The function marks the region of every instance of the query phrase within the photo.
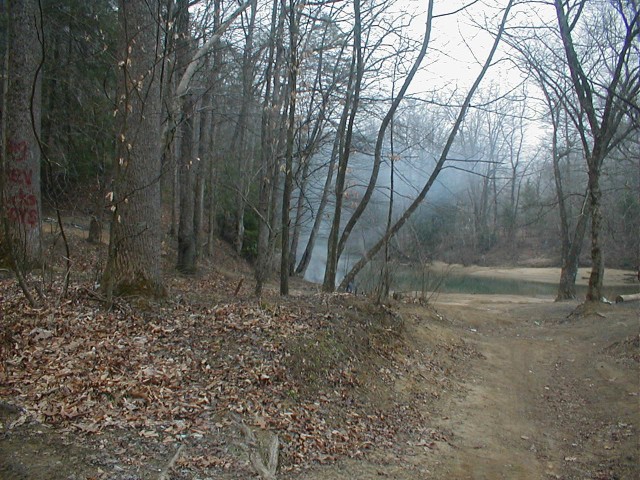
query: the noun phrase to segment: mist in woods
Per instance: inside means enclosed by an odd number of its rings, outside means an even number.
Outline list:
[[[72,212],[87,218],[95,242],[109,235],[109,251],[95,279],[108,298],[134,292],[163,296],[160,244],[176,245],[175,269],[189,276],[198,271],[199,262],[213,254],[218,237],[254,265],[255,294],[260,295],[266,282],[280,277],[280,293],[289,294],[288,277],[298,276],[322,285],[327,292],[354,283],[390,282],[389,278],[369,279],[390,265],[421,266],[434,261],[464,264],[562,266],[558,298],[572,298],[577,266],[591,266],[590,299],[599,300],[604,266],[633,269],[640,263],[640,170],[638,6],[633,2],[428,2],[364,0],[307,3],[296,0],[121,2],[102,0],[90,2],[42,0],[11,9],[2,2],[3,105],[2,252],[5,264],[22,273],[42,261],[39,239],[45,220]]]

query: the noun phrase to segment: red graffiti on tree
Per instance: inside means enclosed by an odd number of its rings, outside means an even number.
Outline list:
[[[23,192],[20,188],[19,193],[9,198],[9,202],[8,217],[10,221],[17,222],[23,224],[29,224],[32,228],[36,226],[38,221],[37,200],[35,195]]]
[[[17,162],[21,162],[27,159],[27,141],[17,141],[9,140],[8,143],[7,150],[9,155],[10,161]]]
[[[33,172],[31,169],[9,168],[7,174],[7,178],[8,182],[18,185],[32,186],[32,180]]]
[[[9,140],[7,146],[8,159],[11,165],[7,170],[7,195],[8,219],[13,222],[31,226],[33,228],[37,226],[39,218],[38,199],[34,193],[33,176],[33,169],[29,168],[22,168],[15,165],[27,160],[28,153],[28,146],[26,141],[19,141]]]

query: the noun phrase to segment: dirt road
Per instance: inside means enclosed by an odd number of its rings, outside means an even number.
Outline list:
[[[639,363],[640,357],[638,304],[602,305],[574,314],[578,303],[555,303],[549,300],[499,296],[441,295],[435,307],[447,321],[440,325],[422,323],[412,326],[418,344],[421,336],[460,337],[480,353],[482,357],[469,363],[459,379],[462,388],[443,399],[436,412],[425,412],[430,424],[424,430],[438,433],[428,438],[407,438],[395,447],[370,455],[367,461],[346,461],[330,468],[309,472],[307,479],[341,478],[452,479],[640,479],[638,428],[640,424],[639,386]]]

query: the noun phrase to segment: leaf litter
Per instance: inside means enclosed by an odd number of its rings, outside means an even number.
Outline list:
[[[189,442],[191,447],[175,464],[184,471],[247,469],[237,451],[229,447],[233,424],[228,415],[239,414],[252,429],[277,433],[281,441],[281,472],[292,472],[316,463],[330,463],[343,456],[358,457],[373,447],[391,447],[397,434],[421,414],[418,410],[395,399],[378,401],[366,393],[403,376],[402,370],[415,369],[415,364],[401,365],[390,360],[399,346],[397,329],[385,308],[356,306],[344,295],[309,295],[286,302],[274,296],[270,301],[245,300],[209,305],[207,291],[232,292],[236,287],[220,276],[198,280],[174,279],[173,291],[183,292],[172,301],[142,306],[133,301],[122,301],[110,312],[102,308],[91,289],[74,285],[69,298],[56,307],[32,309],[25,304],[14,285],[8,281],[0,282],[4,331],[0,382],[0,401],[20,406],[22,414],[13,424],[4,424],[5,432],[28,421],[51,425],[58,433],[96,438],[122,432],[172,448]],[[364,347],[354,348],[350,338],[322,340],[340,330],[345,337],[353,334]],[[431,358],[431,364],[418,370],[441,371]]]

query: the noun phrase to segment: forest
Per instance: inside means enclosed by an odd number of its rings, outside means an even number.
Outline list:
[[[399,478],[631,479],[640,476],[638,389],[640,353],[637,301],[640,261],[640,11],[635,0],[0,0],[0,133],[0,479],[185,480],[246,478],[312,480]],[[462,270],[485,291],[445,291],[445,280]],[[499,280],[510,287],[525,281],[551,290],[492,290]]]
[[[467,264],[513,263],[523,256],[538,257],[544,265],[562,266],[557,298],[574,298],[576,267],[592,266],[589,298],[600,300],[604,265],[633,269],[639,264],[640,194],[638,7],[635,2],[611,1],[423,3],[407,1],[168,1],[29,1],[14,6],[3,1],[3,94],[2,263],[22,277],[47,257],[41,238],[45,223],[73,213],[87,218],[89,242],[108,234],[109,247],[98,283],[107,297],[136,292],[164,295],[160,261],[163,241],[176,245],[174,268],[184,274],[196,273],[200,259],[212,255],[216,237],[222,237],[254,265],[255,292],[259,297],[266,279],[278,275],[281,294],[287,295],[290,276],[307,277],[329,292],[358,283],[386,293],[393,288],[394,265],[421,265],[434,260]],[[28,280],[20,281],[29,297]]]

